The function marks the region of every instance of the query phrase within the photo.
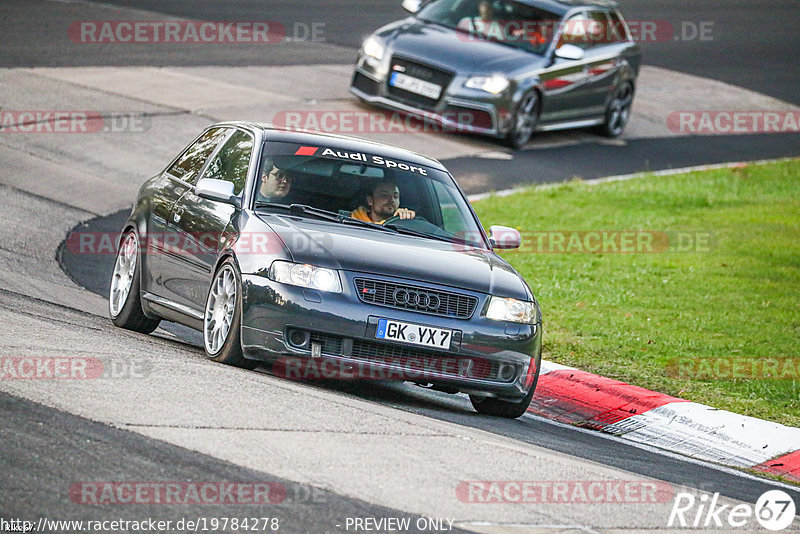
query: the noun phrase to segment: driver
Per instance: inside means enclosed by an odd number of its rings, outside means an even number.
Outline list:
[[[261,185],[259,191],[261,196],[269,200],[282,199],[286,197],[291,190],[292,182],[292,176],[287,170],[279,168],[274,163],[265,165],[261,177]]]
[[[366,196],[367,206],[360,206],[352,212],[351,216],[356,219],[379,224],[383,224],[388,219],[392,217],[398,217],[402,219],[413,219],[416,215],[415,211],[405,208],[399,208],[400,200],[399,189],[394,181],[390,179],[386,179],[377,183],[369,194]]]
[[[463,17],[457,24],[458,28],[465,30],[472,34],[477,33],[484,35],[489,34],[489,26],[494,19],[494,13],[491,4],[488,0],[481,0],[478,5],[478,16],[474,17]]]

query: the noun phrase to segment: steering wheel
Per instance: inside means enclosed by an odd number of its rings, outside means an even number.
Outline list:
[[[384,221],[383,224],[384,225],[392,224],[398,221],[404,220],[413,221],[419,221],[429,223],[425,218],[418,216],[413,217],[415,218],[407,219],[403,219],[399,216],[392,216]]]

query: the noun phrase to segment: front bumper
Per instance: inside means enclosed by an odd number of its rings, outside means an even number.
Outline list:
[[[243,275],[242,344],[245,358],[276,361],[273,371],[291,378],[361,380],[371,379],[405,381],[441,386],[476,395],[489,396],[515,401],[525,396],[538,373],[541,355],[541,326],[490,321],[481,314],[488,296],[458,289],[460,293],[480,296],[474,313],[470,319],[458,319],[365,303],[358,299],[352,273],[344,272],[342,294],[325,293],[277,283],[258,275]],[[453,341],[449,350],[435,350],[410,344],[377,339],[375,334],[379,317],[452,330]],[[397,278],[370,276],[375,279],[397,282]],[[452,289],[425,284],[432,289]]]
[[[420,102],[425,99],[391,90],[387,82],[392,60],[387,58],[379,63],[360,54],[356,64],[349,91],[365,102],[376,106],[399,111],[420,117],[423,122],[432,121],[441,127],[442,131],[474,133],[496,137],[502,137],[506,135],[511,125],[511,111],[514,104],[511,89],[497,95],[493,95],[480,90],[466,88],[462,86],[468,77],[458,73],[453,74],[450,82],[442,89],[442,93],[437,101]]]

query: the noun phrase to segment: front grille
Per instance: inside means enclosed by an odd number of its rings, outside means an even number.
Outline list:
[[[355,72],[352,81],[352,86],[366,94],[371,95],[377,95],[378,93],[379,83],[359,72]]]
[[[437,378],[462,378],[488,380],[498,382],[511,382],[518,376],[519,367],[511,363],[501,363],[474,356],[463,356],[405,345],[339,336],[332,334],[317,332],[310,332],[310,343],[322,343],[322,355],[341,357],[366,363],[392,367],[374,374],[370,371],[365,376],[376,378],[396,379],[421,382]]]
[[[423,80],[427,82],[436,84],[442,87],[440,98],[445,94],[447,88],[454,76],[452,73],[398,57],[393,57],[391,64],[391,72],[401,72],[409,76]],[[391,74],[387,81],[388,92],[397,100],[404,102],[408,104],[425,108],[431,108],[436,105],[439,99],[432,99],[425,96],[401,89],[388,84],[391,78]]]
[[[318,343],[322,345],[322,353],[332,355],[341,355],[343,352],[343,339],[342,337],[324,333],[316,332],[312,332],[310,335],[310,343]]]
[[[399,309],[404,309],[424,313],[461,319],[466,319],[472,316],[479,300],[472,296],[420,287],[394,283],[380,280],[356,278],[355,283],[359,298],[362,302]]]
[[[413,378],[418,374],[420,378],[425,377],[456,377],[489,380],[498,380],[500,364],[480,358],[472,357],[455,356],[393,344],[354,339],[351,358],[384,365],[391,365],[399,368],[406,374],[405,378]]]

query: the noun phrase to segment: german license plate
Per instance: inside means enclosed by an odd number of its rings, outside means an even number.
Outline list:
[[[451,330],[397,321],[382,318],[379,319],[376,334],[376,338],[441,349],[449,349],[451,344],[452,332]]]
[[[441,86],[410,76],[397,72],[392,72],[390,79],[390,85],[411,92],[421,95],[434,100],[438,100],[442,90]]]

